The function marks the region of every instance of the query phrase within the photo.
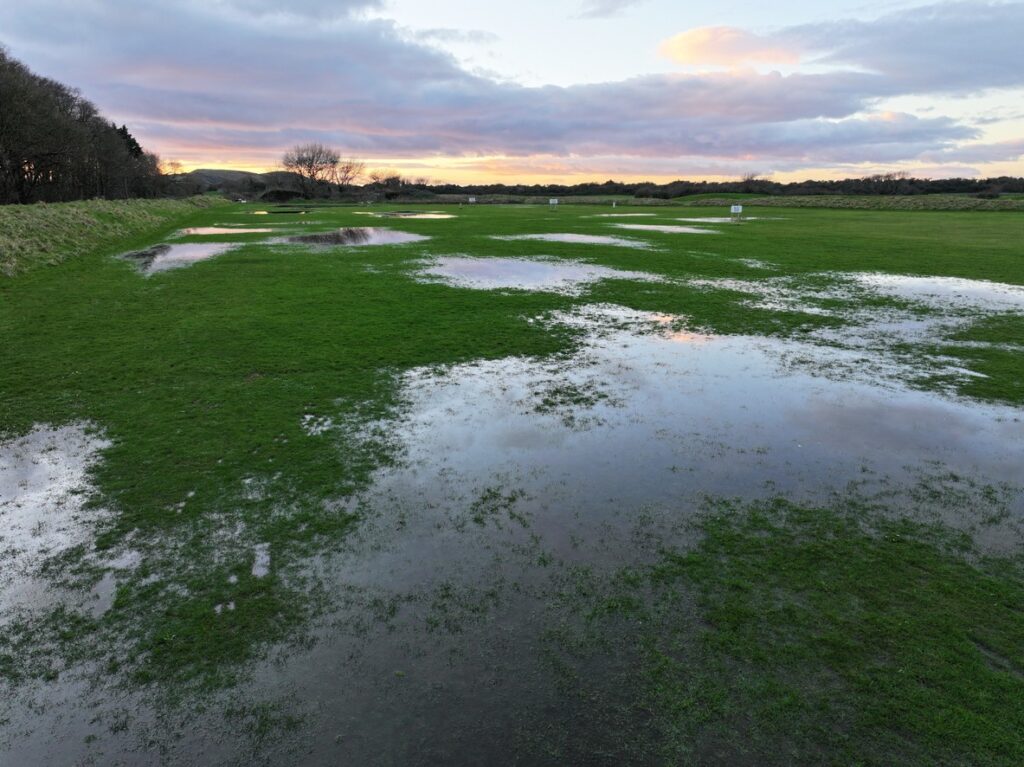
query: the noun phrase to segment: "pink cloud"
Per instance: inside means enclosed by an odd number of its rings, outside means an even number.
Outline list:
[[[800,57],[799,52],[770,39],[733,27],[716,26],[697,28],[678,34],[661,44],[659,51],[662,55],[679,63],[689,65],[713,65],[734,66],[755,62],[786,64],[798,64]]]

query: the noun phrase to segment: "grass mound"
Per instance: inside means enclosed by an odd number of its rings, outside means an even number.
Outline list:
[[[39,266],[57,264],[77,254],[88,253],[161,230],[206,208],[227,203],[215,197],[195,197],[184,200],[96,200],[51,204],[42,203],[28,206],[0,206],[0,274],[10,277]]]

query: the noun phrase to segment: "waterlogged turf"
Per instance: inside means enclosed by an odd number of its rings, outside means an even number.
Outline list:
[[[579,206],[472,206],[422,211],[307,206],[258,209],[212,208],[174,226],[205,241],[165,243],[168,231],[0,281],[0,393],[0,762],[31,763],[316,764],[1019,764],[1024,758],[1024,577],[1024,417],[1024,217],[1019,214],[793,210],[732,225],[719,209],[683,228],[686,208],[660,207],[625,232],[615,219],[635,212]],[[195,246],[222,249],[146,276],[123,253]],[[356,242],[350,231],[402,233],[401,241]],[[362,228],[367,211],[401,219],[388,228]],[[265,211],[274,231],[245,231]],[[311,237],[311,248],[280,237]]]

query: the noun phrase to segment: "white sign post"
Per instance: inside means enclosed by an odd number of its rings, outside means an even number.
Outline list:
[[[551,206],[556,206],[559,204],[559,200],[556,198],[552,198],[548,201]]]
[[[473,196],[468,197],[468,203],[471,204],[476,204],[477,202],[477,198]]]
[[[731,210],[732,218],[734,222],[738,222],[742,219],[743,207],[742,205],[732,205]]]

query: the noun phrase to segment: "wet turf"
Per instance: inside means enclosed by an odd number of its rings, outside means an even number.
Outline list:
[[[696,761],[884,762],[886,743],[900,763],[1015,763],[1020,755],[1007,733],[1021,723],[1023,641],[1013,615],[971,607],[985,593],[1013,604],[1019,589],[1013,533],[1024,512],[1012,481],[1013,445],[993,441],[973,464],[952,455],[953,410],[964,415],[962,434],[1009,433],[1024,395],[1019,306],[942,305],[864,284],[847,273],[904,274],[1024,284],[1024,217],[1015,214],[785,210],[778,219],[717,226],[714,238],[636,228],[628,234],[651,248],[498,238],[549,234],[609,237],[626,233],[593,207],[480,207],[446,208],[447,222],[402,218],[400,230],[431,239],[391,247],[304,248],[266,243],[253,232],[216,257],[145,278],[116,255],[167,236],[107,248],[0,282],[2,444],[42,428],[89,422],[109,441],[86,478],[86,505],[102,508],[89,542],[41,562],[39,575],[109,609],[62,605],[4,616],[14,627],[1,638],[0,756],[71,761],[96,753],[133,755],[148,736],[199,760],[220,736],[222,762],[261,758],[287,764],[312,749],[318,761],[468,761],[516,752],[525,763],[575,761]],[[641,428],[657,390],[632,400],[623,393],[651,376],[657,354],[604,361],[579,321],[595,303],[653,313],[645,329],[608,327],[607,332],[671,334],[704,344],[663,390],[743,381],[750,348],[776,349],[780,370],[863,386],[890,403],[935,403],[905,434],[897,412],[875,424],[894,473],[873,489],[871,519],[895,526],[911,513],[974,538],[963,550],[918,524],[898,528],[910,559],[893,556],[883,523],[862,529],[862,482],[886,472],[856,459],[873,456],[871,438],[842,440],[868,421],[851,415],[835,428],[840,440],[807,458],[777,430],[769,440],[730,433],[747,411],[773,413],[792,394],[781,371],[760,389],[738,386],[735,416],[705,431],[687,425],[701,410],[664,409],[678,461],[615,445]],[[621,457],[590,478],[586,459],[566,466],[563,490],[540,490],[485,462],[486,456],[573,456],[572,447],[531,446],[517,427],[454,468],[481,470],[460,496],[440,465],[483,426],[432,452],[402,429],[416,414],[416,382],[506,363],[487,391],[526,386],[493,420],[522,411],[550,421],[548,436],[594,442]],[[433,521],[444,535],[411,541],[470,545],[500,556],[493,568],[404,591],[384,586],[386,564],[371,558],[374,525],[396,530]],[[565,260],[564,269],[654,274],[659,282],[616,277],[588,282],[572,294],[443,284],[418,278],[425,264],[453,254],[500,263],[543,256]],[[621,649],[597,663],[589,702],[559,689],[565,663],[544,666],[546,653],[578,652],[559,639],[595,598],[613,619],[578,656],[609,646]],[[729,521],[699,515],[694,498],[652,516],[646,487],[735,495],[731,467],[774,466]],[[636,645],[622,646],[617,603],[654,611],[650,583],[675,593],[711,631],[646,622]],[[272,209],[275,224],[329,239],[366,221],[354,208]],[[351,708],[310,709],[286,698],[313,669],[333,685],[352,685]],[[610,497],[615,486],[638,488],[613,504],[622,529],[559,524],[558,510]],[[387,681],[348,669],[337,636],[358,626]],[[629,574],[632,591],[595,566],[612,560],[569,555],[577,538],[621,540],[611,570]],[[499,634],[534,653],[530,676],[472,648],[500,645]],[[201,213],[175,227],[253,223],[251,205]],[[118,708],[123,695],[172,723],[158,736]],[[670,481],[698,456],[722,473],[710,486]],[[653,717],[657,737],[610,747],[604,735],[615,724],[635,735]],[[642,220],[648,226],[676,226],[687,210],[668,207]],[[827,482],[807,469],[832,450],[843,456]],[[407,496],[382,496],[390,466],[410,484]],[[495,687],[430,686],[490,672]],[[434,432],[470,414],[455,395]],[[725,335],[740,367],[723,372],[716,337]],[[420,750],[401,717],[420,712],[418,736],[438,747]],[[691,657],[721,671],[715,678],[683,673]],[[430,711],[463,723],[442,737]],[[619,665],[634,682],[609,699]],[[766,496],[791,504],[764,522]],[[433,501],[394,516],[418,490]],[[469,725],[483,708],[492,714],[490,730]],[[908,626],[906,647],[896,642],[889,624]],[[920,459],[930,470],[905,477],[902,469]],[[796,506],[800,493],[813,497],[818,514]],[[262,659],[268,654],[284,662],[281,678]],[[831,417],[854,404],[847,387]],[[821,635],[849,638],[822,652]],[[1004,558],[980,566],[975,549]],[[945,745],[936,734],[945,726],[958,735]],[[913,686],[902,676],[908,666],[921,670]],[[380,642],[374,624],[402,641]],[[561,735],[583,721],[572,744]],[[665,436],[654,427],[640,447]],[[402,474],[413,457],[420,474]]]

